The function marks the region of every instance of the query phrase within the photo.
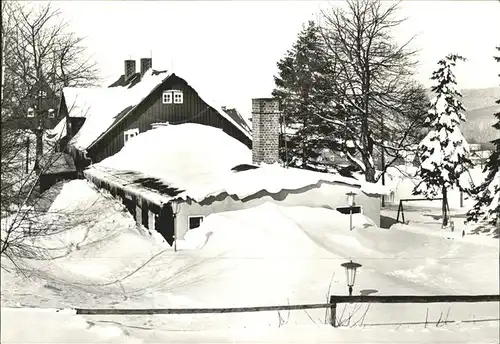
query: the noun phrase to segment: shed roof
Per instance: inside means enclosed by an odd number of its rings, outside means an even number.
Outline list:
[[[50,174],[55,174],[72,172],[76,172],[76,168],[73,160],[71,156],[65,153],[55,153],[51,154],[41,157],[41,165],[43,170],[43,174],[47,175]]]

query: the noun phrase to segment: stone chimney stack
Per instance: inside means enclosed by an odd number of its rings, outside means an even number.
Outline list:
[[[136,61],[134,60],[125,60],[124,68],[125,66],[124,73],[125,81],[128,81],[132,75],[134,75],[136,72]]]
[[[140,71],[142,77],[148,69],[152,68],[152,58],[141,58],[140,61]]]
[[[253,137],[252,150],[252,157],[253,163],[258,165],[262,163],[271,164],[279,162],[279,121],[280,117],[279,104],[279,100],[272,98],[259,98],[255,99],[252,99],[252,133]]]

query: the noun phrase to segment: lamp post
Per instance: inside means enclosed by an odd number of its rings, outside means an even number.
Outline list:
[[[356,193],[352,192],[350,192],[346,194],[347,196],[347,202],[349,206],[350,221],[350,225],[349,227],[351,232],[353,228],[352,223],[353,207],[355,207],[355,199]]]
[[[345,268],[346,274],[347,285],[349,289],[349,296],[352,296],[352,292],[355,281],[357,268],[359,268],[363,265],[353,262],[351,259],[349,262],[341,264],[341,266]]]
[[[176,217],[179,211],[180,205],[179,201],[175,199],[172,199],[170,202],[172,210],[173,224],[173,232],[174,230],[173,238],[174,242],[173,243],[174,248],[174,252],[177,252],[177,232]]]

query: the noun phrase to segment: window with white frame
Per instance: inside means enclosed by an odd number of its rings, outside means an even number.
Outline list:
[[[163,92],[162,97],[163,104],[173,104],[171,103],[178,104],[182,104],[183,102],[183,92],[179,90],[167,90]]]
[[[132,128],[134,129],[130,129],[124,132],[124,144],[126,144],[131,138],[136,136],[139,135],[139,129],[137,128]]]
[[[200,227],[204,219],[204,216],[189,216],[188,219],[188,230],[194,229]]]
[[[164,91],[162,96],[163,102],[163,104],[171,104],[172,102],[172,92],[170,91]]]
[[[174,104],[182,104],[183,102],[183,95],[182,91],[174,91],[173,94],[174,100]]]

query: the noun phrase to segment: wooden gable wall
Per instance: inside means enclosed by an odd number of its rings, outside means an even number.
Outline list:
[[[172,124],[191,123],[197,123],[220,128],[225,132],[246,145],[251,148],[252,141],[247,137],[229,121],[221,116],[218,112],[207,105],[198,95],[195,90],[188,85],[184,80],[174,75],[166,80],[156,91],[150,94],[142,104],[135,109],[132,113],[105,136],[93,147],[89,151],[92,161],[96,163],[108,157],[117,153],[124,145],[124,132],[129,129],[138,128],[141,133],[151,129],[153,123],[164,122],[168,122]],[[170,89],[183,90],[183,104],[163,104],[162,99],[162,91]],[[193,140],[201,139],[193,136]]]

